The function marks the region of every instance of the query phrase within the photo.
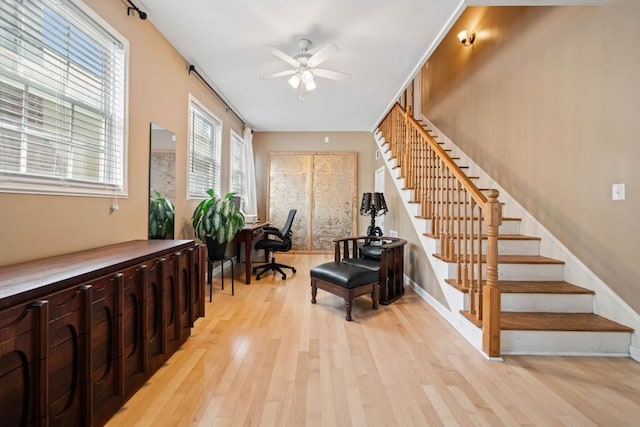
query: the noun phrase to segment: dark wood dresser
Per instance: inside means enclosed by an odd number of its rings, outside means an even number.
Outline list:
[[[0,267],[0,414],[2,426],[78,426],[103,425],[187,339],[195,320],[204,314],[204,278],[206,255],[204,248],[189,240],[142,240],[127,242],[24,263]]]

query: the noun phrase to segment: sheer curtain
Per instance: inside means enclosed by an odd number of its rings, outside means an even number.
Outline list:
[[[243,137],[244,141],[246,161],[246,197],[244,209],[244,215],[257,215],[257,204],[256,185],[255,166],[252,142],[253,132],[249,127],[245,127]]]

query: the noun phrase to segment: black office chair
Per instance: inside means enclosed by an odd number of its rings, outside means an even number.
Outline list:
[[[263,229],[266,236],[255,244],[255,249],[259,250],[263,249],[272,253],[270,263],[258,266],[253,268],[253,273],[259,272],[256,276],[256,280],[260,280],[261,276],[268,271],[280,272],[282,279],[286,279],[286,275],[282,269],[291,269],[294,274],[297,270],[291,266],[278,263],[275,260],[275,252],[286,252],[290,250],[292,246],[291,240],[293,220],[297,211],[296,209],[291,209],[283,228],[280,230],[274,227],[264,227]],[[276,239],[268,238],[275,235]]]

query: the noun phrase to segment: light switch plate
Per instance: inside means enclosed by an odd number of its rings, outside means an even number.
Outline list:
[[[612,200],[616,201],[617,200],[625,200],[625,184],[623,183],[619,183],[615,184],[612,184]]]

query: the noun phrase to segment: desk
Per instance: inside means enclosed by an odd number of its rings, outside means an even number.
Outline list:
[[[245,243],[245,284],[251,284],[251,267],[252,269],[251,260],[251,256],[253,241],[263,234],[263,228],[270,223],[266,222],[259,222],[254,224],[245,224],[244,228],[237,233],[233,240],[236,246],[236,250],[235,250],[239,262],[240,256],[240,243]]]

